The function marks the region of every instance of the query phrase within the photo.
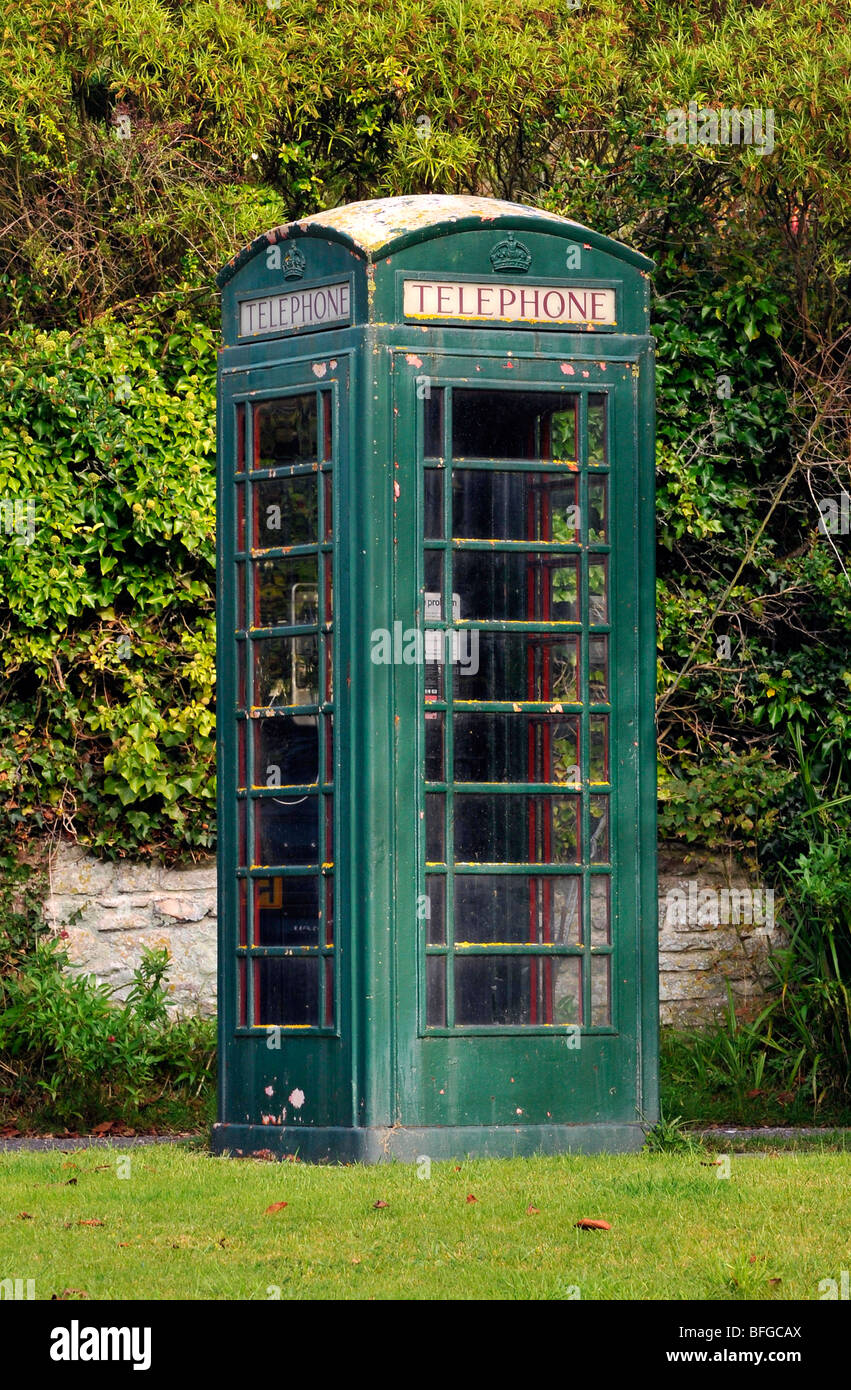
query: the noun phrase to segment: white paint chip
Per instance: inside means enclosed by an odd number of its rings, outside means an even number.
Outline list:
[[[295,1088],[290,1094],[288,1098],[290,1104],[297,1110],[302,1108],[305,1100],[305,1094],[301,1089]]]

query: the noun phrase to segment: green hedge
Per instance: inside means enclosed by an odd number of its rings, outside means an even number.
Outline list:
[[[0,496],[34,506],[34,527],[30,535],[13,532],[0,537],[0,784],[6,831],[30,834],[59,824],[105,854],[211,846],[214,842],[214,705],[215,335],[211,328],[172,306],[164,326],[165,307],[155,302],[130,324],[103,320],[76,333],[22,329],[0,344],[10,363],[0,403]]]

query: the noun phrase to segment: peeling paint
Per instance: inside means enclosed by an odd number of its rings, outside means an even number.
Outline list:
[[[295,1088],[288,1097],[289,1103],[297,1110],[301,1109],[304,1104],[305,1098],[305,1093],[299,1088]]]
[[[327,372],[327,364],[324,362],[321,362],[312,364],[312,371],[317,378],[321,378],[325,376]]]
[[[420,369],[423,365],[423,361],[420,357],[413,353],[408,353],[406,356],[406,362],[410,365]]]
[[[569,363],[563,363],[559,364],[561,372],[566,375],[575,375],[575,368]]]

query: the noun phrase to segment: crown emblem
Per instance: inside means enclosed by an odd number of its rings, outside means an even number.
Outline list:
[[[509,231],[506,239],[496,244],[490,254],[490,259],[494,271],[512,271],[525,273],[529,268],[532,259],[531,254],[526,246],[517,241],[513,231]]]
[[[290,244],[284,249],[281,262],[284,278],[288,280],[302,278],[306,265],[305,257],[296,245]]]

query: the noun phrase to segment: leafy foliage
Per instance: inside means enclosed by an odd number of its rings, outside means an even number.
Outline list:
[[[2,692],[0,696],[0,811],[10,832],[62,824],[107,853],[178,843],[203,847],[213,843],[214,769],[214,335],[185,311],[171,313],[165,334],[154,305],[131,328],[106,318],[75,334],[23,328],[6,339],[9,390],[0,401],[0,495],[31,499],[36,517],[32,535],[6,536],[0,568]]]
[[[729,0],[587,0],[541,8],[537,0],[409,0],[383,7],[365,1],[143,0],[129,8],[118,0],[23,0],[5,17],[0,105],[0,322],[6,322],[0,496],[35,496],[41,521],[33,545],[6,544],[0,554],[0,599],[6,684],[0,704],[0,774],[6,824],[22,832],[58,822],[107,853],[202,846],[211,841],[212,751],[212,273],[239,246],[267,225],[360,197],[428,191],[478,192],[538,203],[627,240],[656,259],[654,319],[658,344],[659,670],[663,829],[781,861],[806,849],[795,815],[803,804],[796,731],[842,821],[851,747],[846,715],[851,642],[844,540],[819,533],[816,499],[848,485],[849,204],[847,79],[851,26],[839,5],[786,0],[745,9]],[[669,143],[670,111],[689,104],[772,110],[775,148]],[[114,656],[121,637],[132,643],[129,660]]]

